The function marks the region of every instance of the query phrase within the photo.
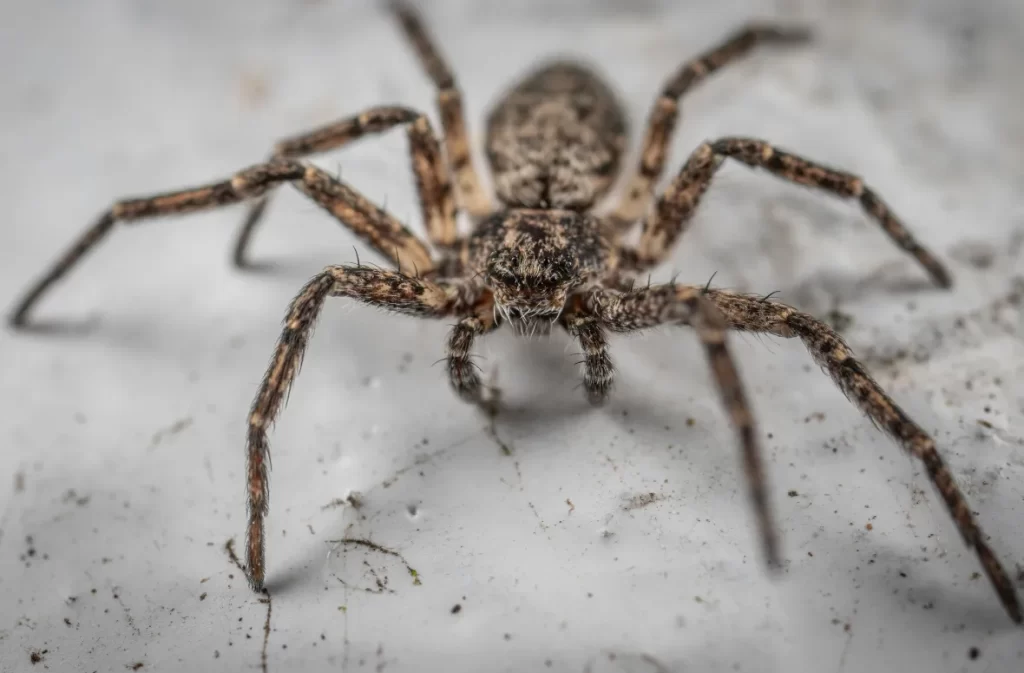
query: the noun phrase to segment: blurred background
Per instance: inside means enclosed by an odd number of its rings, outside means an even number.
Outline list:
[[[611,404],[592,411],[582,398],[574,346],[561,334],[539,343],[497,334],[480,342],[481,366],[503,389],[508,408],[493,425],[450,395],[440,366],[447,324],[419,322],[336,301],[326,309],[289,403],[274,433],[267,604],[250,592],[223,547],[244,532],[244,420],[291,297],[323,265],[355,262],[357,241],[287,187],[276,197],[251,249],[256,271],[238,272],[227,262],[241,208],[121,227],[38,306],[36,331],[0,333],[0,596],[0,670],[260,670],[635,671],[832,670],[1013,671],[1021,669],[1024,647],[919,467],[862,418],[794,342],[746,337],[732,340],[760,422],[788,566],[775,582],[764,574],[733,441],[692,334],[671,330],[612,341],[620,378]],[[1024,514],[1024,350],[1019,339],[1024,233],[1024,5],[1016,1],[669,1],[517,2],[446,0],[423,4],[424,18],[458,76],[478,154],[486,108],[525,70],[548,56],[573,54],[592,62],[618,90],[631,115],[634,154],[649,109],[668,74],[751,18],[811,25],[817,41],[804,49],[763,49],[718,74],[684,99],[667,175],[704,139],[747,134],[863,176],[954,273],[955,289],[941,292],[854,206],[728,164],[669,262],[653,276],[769,294],[834,323],[903,407],[935,436],[1004,563],[1018,571],[1024,558],[1019,522]],[[380,103],[400,103],[426,110],[438,126],[431,85],[379,3],[338,0],[181,1],[43,0],[0,5],[0,91],[2,300],[8,305],[111,200],[220,179],[263,158],[277,139]],[[403,133],[396,131],[315,160],[420,230]],[[332,539],[368,539],[399,556]]]

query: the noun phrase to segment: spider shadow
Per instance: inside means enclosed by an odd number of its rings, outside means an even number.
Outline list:
[[[501,395],[497,408],[477,407],[491,430],[503,435],[536,436],[544,433],[550,425],[577,419],[596,410],[585,399],[582,389],[582,375],[572,363],[577,357],[571,354],[572,340],[561,327],[552,329],[551,337],[537,340],[517,337],[508,332],[493,337],[494,349],[500,352],[492,366],[484,368],[484,380],[488,378],[487,369],[491,368],[492,381]]]
[[[393,266],[378,256],[375,251],[343,246],[338,249],[340,254],[336,255],[313,254],[308,252],[264,257],[246,261],[242,266],[235,265],[233,261],[227,261],[231,269],[245,276],[257,277],[264,276],[293,276],[306,279],[329,265],[366,266],[388,270],[394,270]]]
[[[844,559],[871,559],[873,564],[855,563],[856,568],[847,570],[852,586],[838,596],[848,596],[851,611],[858,605],[893,604],[893,612],[913,612],[915,622],[922,631],[941,631],[956,627],[980,635],[1019,630],[1018,626],[1011,621],[984,576],[976,581],[987,585],[981,596],[963,590],[953,583],[951,574],[945,570],[955,570],[955,564],[939,564],[940,570],[929,577],[927,572],[915,573],[916,569],[927,569],[928,565],[919,556],[902,553],[878,535],[841,534],[836,528],[820,527],[815,542],[827,545],[831,556]],[[973,551],[965,547],[960,547],[969,564],[980,565]],[[799,570],[789,569],[785,580],[799,579]],[[947,542],[954,547],[960,543],[959,537],[951,537]],[[784,536],[782,541],[784,556],[786,552]],[[830,515],[824,508],[822,516]]]
[[[813,314],[820,315],[835,308],[837,304],[857,302],[877,297],[883,297],[894,301],[904,297],[932,293],[949,293],[950,291],[938,287],[928,279],[907,269],[903,265],[883,264],[866,276],[861,272],[846,272],[829,269],[816,272],[787,287],[781,288],[776,296],[782,301],[795,304],[803,310]]]
[[[50,318],[35,320],[16,328],[8,327],[15,334],[22,334],[35,337],[58,338],[73,338],[91,335],[96,332],[102,320],[97,312],[85,317],[81,317],[65,320]]]
[[[320,256],[305,254],[299,255],[257,259],[256,261],[246,261],[241,267],[230,261],[231,269],[245,276],[257,277],[262,276],[311,276],[333,262]]]
[[[283,570],[269,574],[264,584],[266,590],[272,595],[280,593],[285,594],[292,594],[299,588],[304,587],[311,592],[321,585],[322,580],[318,573],[314,572],[314,565],[316,561],[313,552],[315,548],[310,546],[300,561],[293,563]]]

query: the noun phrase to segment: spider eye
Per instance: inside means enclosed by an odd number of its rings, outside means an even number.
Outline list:
[[[488,268],[488,275],[492,282],[496,282],[505,285],[513,285],[517,286],[521,283],[519,277],[509,268],[503,265],[492,264]]]

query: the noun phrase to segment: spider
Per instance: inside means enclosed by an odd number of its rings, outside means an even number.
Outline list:
[[[234,247],[234,264],[244,267],[248,245],[275,186],[289,182],[394,265],[393,271],[358,264],[329,266],[309,281],[290,304],[276,348],[248,415],[246,484],[248,513],[246,567],[251,588],[262,591],[265,576],[264,521],[269,509],[269,428],[281,410],[318,317],[328,297],[345,297],[412,317],[455,319],[447,341],[447,374],[454,391],[467,402],[486,405],[493,401],[470,357],[475,340],[507,324],[520,334],[547,333],[556,325],[566,330],[583,348],[583,387],[590,402],[598,406],[610,395],[614,371],[606,340],[608,332],[632,332],[662,325],[692,326],[703,345],[721,400],[736,431],[765,560],[770,568],[780,565],[778,543],[768,498],[758,430],[725,338],[729,329],[800,339],[823,370],[864,414],[923,464],[968,547],[973,547],[1008,615],[1019,624],[1023,617],[1012,581],[991,550],[932,438],[887,395],[834,330],[814,317],[770,298],[675,283],[635,286],[632,280],[664,261],[686,229],[721,164],[728,158],[786,180],[860,203],[865,212],[944,289],[952,280],[938,259],[920,245],[884,201],[857,176],[782,150],[756,138],[725,137],[697,146],[655,202],[682,97],[707,77],[762,45],[798,45],[811,39],[806,29],[752,23],[678,69],[665,84],[650,113],[637,166],[616,206],[603,215],[593,209],[617,179],[626,147],[627,121],[617,95],[588,66],[569,60],[551,62],[528,73],[491,108],[486,121],[485,147],[498,204],[485,192],[472,161],[460,93],[455,78],[417,13],[401,1],[388,6],[435,88],[444,133],[443,146],[425,114],[405,106],[381,106],[278,143],[270,159],[216,183],[113,203],[28,292],[10,317],[15,328],[24,326],[35,303],[117,224],[252,201]],[[345,182],[300,159],[405,125],[412,167],[429,244]],[[461,209],[473,223],[471,232],[461,235],[456,220]],[[639,225],[639,243],[631,244],[624,239]]]

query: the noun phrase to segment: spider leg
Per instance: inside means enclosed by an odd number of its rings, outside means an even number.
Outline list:
[[[776,148],[762,140],[731,137],[700,145],[691,155],[644,222],[639,247],[634,251],[627,251],[627,265],[632,264],[636,270],[647,269],[664,260],[675,242],[682,235],[721,163],[729,157],[754,168],[762,168],[787,181],[825,191],[842,198],[859,200],[865,211],[876,221],[895,244],[916,259],[938,286],[948,289],[952,282],[949,273],[933,254],[916,241],[907,228],[874,191],[867,187],[859,176],[834,169]]]
[[[879,427],[892,437],[902,448],[922,462],[930,479],[938,491],[967,545],[975,550],[984,569],[1005,609],[1015,622],[1022,623],[1022,612],[1014,586],[1004,568],[986,542],[966,500],[937,449],[934,440],[901,409],[870,376],[862,364],[858,362],[840,336],[823,322],[781,303],[719,290],[711,290],[706,295],[719,309],[731,329],[801,339],[814,359],[829,375],[846,396]]]
[[[427,117],[414,109],[396,106],[383,106],[367,109],[361,113],[281,141],[275,147],[271,159],[295,159],[340,148],[365,136],[384,133],[399,125],[408,124],[409,151],[423,217],[429,241],[445,250],[454,245],[457,239],[455,206],[447,167],[443,161],[439,141]],[[270,197],[268,193],[261,196],[249,209],[236,237],[233,255],[234,265],[241,267],[246,265],[247,252],[255,228],[264,214]]]
[[[423,23],[419,14],[403,0],[392,0],[389,5],[405,36],[415,51],[423,68],[437,89],[437,102],[445,135],[444,139],[448,161],[455,176],[459,206],[475,218],[483,217],[493,212],[493,205],[490,198],[481,185],[480,179],[472,161],[461,94],[452,72]]]
[[[270,455],[267,433],[283,406],[302,361],[304,352],[323,306],[329,296],[348,297],[364,303],[398,313],[425,318],[439,318],[463,312],[467,291],[461,286],[444,282],[431,282],[397,272],[361,267],[329,266],[306,284],[291,303],[272,359],[253,402],[248,419],[246,476],[248,500],[248,519],[246,552],[249,583],[256,592],[262,589],[265,572],[265,548],[264,519],[268,511]]]
[[[566,329],[580,344],[583,352],[584,386],[588,399],[592,405],[597,406],[605,402],[611,390],[614,378],[614,366],[609,354],[607,340],[604,329],[597,318],[576,306],[571,306],[562,317],[562,324]]]
[[[496,329],[499,325],[493,309],[493,302],[488,294],[487,300],[476,307],[472,314],[462,318],[451,330],[447,344],[447,368],[451,386],[461,399],[485,408],[488,403],[484,387],[480,379],[478,368],[472,361],[471,349],[476,338]]]
[[[764,555],[770,567],[777,567],[780,562],[776,530],[768,498],[760,444],[754,418],[735,364],[726,344],[727,323],[720,310],[705,295],[702,288],[667,284],[651,286],[627,292],[597,288],[582,296],[578,310],[593,318],[603,328],[616,332],[630,332],[666,324],[685,324],[694,327],[702,343],[723,404],[738,435],[748,486],[758,523]],[[587,326],[585,317],[583,327],[578,327],[585,352],[590,345],[598,364],[596,388],[600,392],[600,366],[608,365],[607,375],[610,382],[610,360],[601,357],[603,349],[603,335],[595,340],[593,328]],[[588,393],[593,401],[594,390],[588,385]]]
[[[810,32],[803,28],[766,25],[749,25],[736,32],[721,43],[695,59],[684,64],[666,83],[649,116],[638,166],[610,219],[621,229],[629,227],[645,214],[654,195],[655,186],[663,173],[667,153],[679,115],[679,99],[693,87],[715,72],[747,55],[758,46],[771,44],[786,45],[806,43],[810,38]]]
[[[402,270],[417,273],[426,273],[434,270],[434,263],[426,245],[394,218],[355,190],[317,167],[290,160],[280,159],[248,168],[236,174],[230,179],[184,190],[119,201],[99,217],[28,292],[17,305],[10,318],[11,324],[17,328],[24,325],[32,308],[46,291],[59,280],[109,233],[116,222],[129,222],[169,215],[177,215],[222,207],[260,196],[273,186],[282,182],[290,182]]]

